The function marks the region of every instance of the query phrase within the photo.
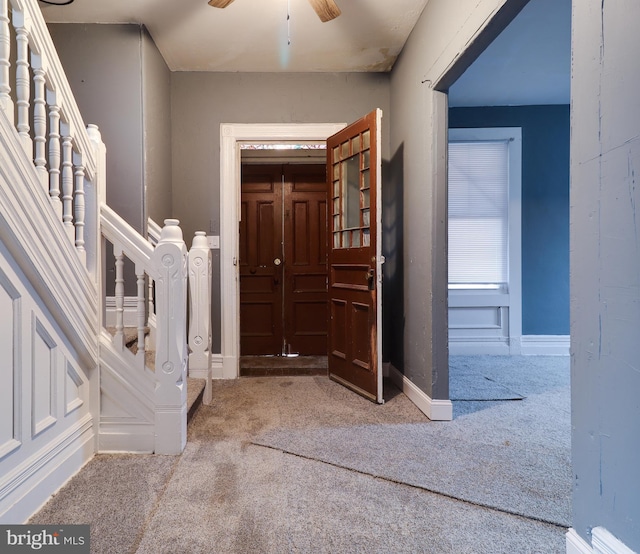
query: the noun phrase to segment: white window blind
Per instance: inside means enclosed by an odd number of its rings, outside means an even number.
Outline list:
[[[505,141],[483,141],[449,142],[448,190],[448,214],[449,218],[448,239],[448,268],[450,285],[502,285],[508,283],[508,217],[509,195],[509,142]]]

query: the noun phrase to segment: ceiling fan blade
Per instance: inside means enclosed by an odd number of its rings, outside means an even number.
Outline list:
[[[220,8],[225,8],[235,0],[209,0],[208,4],[213,7]]]
[[[322,22],[327,22],[333,20],[341,14],[341,10],[339,8],[336,4],[334,0],[309,0],[309,2],[315,11]]]

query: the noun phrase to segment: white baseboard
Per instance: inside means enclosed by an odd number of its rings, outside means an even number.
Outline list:
[[[101,453],[130,453],[149,454],[154,452],[155,446],[155,426],[150,423],[142,423],[138,421],[126,421],[121,418],[116,418],[112,421],[108,418],[104,418],[100,425],[100,431],[98,439],[98,451]]]
[[[571,527],[566,534],[566,554],[637,554],[629,548],[603,527],[595,527],[592,531],[592,547]]]
[[[389,364],[389,375],[396,386],[432,421],[451,421],[453,418],[453,407],[451,400],[436,400],[432,399],[399,371],[393,365]]]
[[[590,545],[583,539],[578,534],[572,527],[566,532],[566,554],[593,554],[593,551]]]
[[[224,357],[222,354],[212,354],[212,378],[217,380],[222,379],[237,379],[239,375],[238,369],[239,367],[239,361],[237,357],[229,356]]]
[[[87,414],[75,425],[58,436],[35,454],[22,462],[0,481],[0,524],[20,524],[26,521],[58,490],[93,457],[95,448],[94,423],[91,415]]]
[[[469,338],[455,338],[449,337],[449,355],[502,355],[507,356],[511,354],[510,346],[505,338],[500,340],[481,338],[477,339]]]
[[[522,355],[536,355],[569,356],[570,352],[570,335],[525,335],[521,337],[521,349]]]
[[[592,542],[594,554],[636,554],[634,552],[603,527],[595,527],[592,531]]]
[[[570,347],[570,335],[522,335],[520,339],[511,341],[480,338],[449,338],[449,351],[450,355],[535,355],[568,356]]]
[[[188,374],[189,377],[193,379],[207,379],[209,375],[209,370],[205,369],[189,369]]]
[[[137,316],[137,297],[126,296],[124,299],[124,310],[123,314],[124,324],[125,327],[137,327],[138,323]],[[116,324],[116,301],[115,297],[106,296],[105,301],[106,323],[106,327],[114,327]]]

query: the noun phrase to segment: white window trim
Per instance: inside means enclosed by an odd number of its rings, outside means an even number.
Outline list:
[[[508,344],[494,350],[488,345],[487,353],[502,353],[516,355],[521,353],[522,323],[522,219],[521,214],[522,192],[522,131],[520,127],[497,127],[493,128],[455,128],[449,129],[448,141],[470,141],[509,140],[509,277],[508,292],[503,293],[508,299],[509,310],[508,323]],[[463,289],[457,286],[449,289],[449,306],[454,307],[470,300],[481,305],[487,301],[487,292],[494,296],[501,293],[495,290],[488,291],[474,290],[470,288]],[[483,349],[482,340],[468,346],[471,350],[478,348],[478,353]],[[450,339],[450,350],[457,351]],[[466,349],[461,349],[461,353]]]

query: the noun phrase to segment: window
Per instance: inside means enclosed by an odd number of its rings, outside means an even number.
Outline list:
[[[451,354],[520,354],[521,331],[521,128],[480,128],[476,129],[449,129],[448,197],[449,349]]]
[[[449,143],[448,190],[448,215],[449,283],[451,288],[498,288],[508,283],[508,233],[509,177],[508,140],[479,140],[475,141],[453,141]]]

